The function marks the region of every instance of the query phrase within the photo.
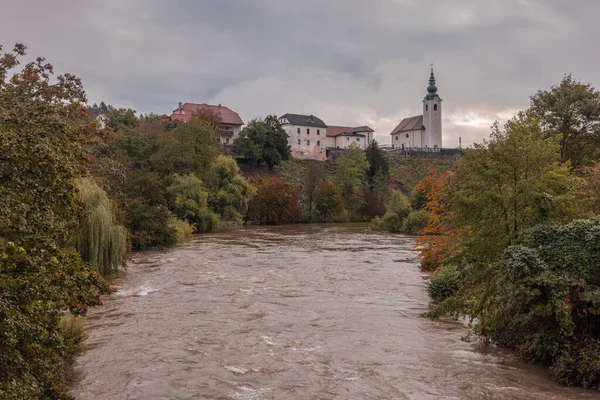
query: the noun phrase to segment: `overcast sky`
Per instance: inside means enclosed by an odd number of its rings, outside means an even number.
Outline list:
[[[438,91],[443,101],[443,147],[456,147],[460,135],[466,145],[488,137],[492,120],[505,120],[528,105],[530,95],[559,81],[569,71],[578,79],[596,86],[600,83],[600,36],[597,25],[600,8],[599,0],[171,0],[71,0],[3,0],[0,9],[0,42],[7,50],[17,41],[27,44],[29,56],[45,56],[58,72],[70,72],[82,78],[90,103],[104,101],[113,105],[133,108],[142,113],[171,113],[178,102],[221,103],[238,112],[244,120],[269,114],[300,113],[317,115],[330,125],[370,125],[381,143],[390,143],[389,133],[402,118],[420,114],[429,76],[429,63],[434,62]]]

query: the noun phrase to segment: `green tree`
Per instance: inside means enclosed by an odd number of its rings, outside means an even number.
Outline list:
[[[344,206],[344,202],[339,189],[332,181],[326,181],[320,185],[314,200],[314,211],[320,222],[328,222],[341,221],[346,217],[347,213]]]
[[[308,220],[312,220],[315,204],[315,200],[319,193],[325,177],[325,168],[322,162],[311,162],[304,182],[303,191],[303,197],[306,199],[305,204]]]
[[[525,231],[536,223],[552,220],[559,222],[569,220],[573,215],[577,201],[575,194],[579,181],[570,176],[568,166],[559,164],[559,147],[553,138],[544,139],[540,130],[539,120],[530,113],[520,113],[506,124],[504,132],[495,124],[490,142],[465,150],[456,167],[456,185],[451,195],[455,214],[454,220],[459,227],[464,227],[469,238],[465,246],[478,259],[497,260],[507,246],[517,244]]]
[[[223,147],[219,140],[219,131],[214,127],[212,122],[197,118],[192,118],[189,122],[179,125],[166,136],[164,145],[151,159],[154,167],[163,173],[168,174],[176,173],[183,174],[194,173],[198,174],[210,167],[217,156],[223,152]]]
[[[99,294],[108,293],[108,287],[99,274],[83,262],[75,250],[64,247],[66,240],[76,231],[83,208],[76,195],[74,180],[85,171],[84,145],[96,135],[96,129],[85,108],[86,98],[80,80],[71,74],[53,77],[53,67],[39,57],[19,71],[14,70],[25,53],[26,47],[18,43],[12,52],[4,52],[0,46],[0,399],[44,398],[69,399],[65,381],[65,366],[72,362],[75,354],[61,334],[59,323],[65,312],[83,316],[89,307],[99,304]]]
[[[566,74],[558,85],[553,85],[549,91],[539,91],[531,97],[531,108],[541,119],[544,137],[558,137],[560,142],[560,158],[561,162],[571,161],[572,167],[578,167],[585,164],[599,156],[600,134],[600,93],[588,84],[584,84],[572,78],[571,74]]]
[[[341,191],[342,197],[351,220],[359,222],[362,218],[361,210],[365,201],[364,199],[363,190],[367,188],[368,184],[367,173],[369,166],[365,153],[362,149],[354,144],[346,148],[340,159],[336,173],[336,182]]]
[[[373,140],[369,145],[365,151],[366,158],[369,164],[369,168],[367,173],[370,190],[374,191],[378,180],[385,180],[389,179],[389,161],[384,151],[378,145],[377,141]]]
[[[208,204],[211,210],[218,214],[223,221],[228,221],[238,224],[242,224],[243,218],[246,214],[248,209],[248,202],[255,192],[254,187],[247,182],[239,173],[239,169],[234,159],[226,156],[220,155],[214,161],[207,172],[204,179],[208,193]]]
[[[290,155],[290,148],[288,144],[288,136],[275,115],[270,115],[263,119],[255,119],[249,122],[241,132],[238,138],[235,139],[233,144],[235,152],[241,155],[251,166],[258,166],[261,162],[265,162],[271,171],[275,165],[280,165],[282,160],[287,160]]]
[[[136,116],[136,111],[128,108],[121,108],[117,109],[113,109],[108,113],[107,118],[108,116],[107,126],[111,128],[116,132],[119,132],[125,129],[134,129],[139,126],[139,122]]]
[[[202,181],[199,178],[192,174],[182,176],[176,174],[173,180],[173,184],[167,189],[171,199],[171,207],[177,217],[185,220],[193,226],[197,232],[204,233],[214,231],[218,226],[219,220],[218,216],[211,211],[208,206],[208,195]]]

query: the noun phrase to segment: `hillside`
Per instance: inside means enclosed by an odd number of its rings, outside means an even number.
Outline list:
[[[451,169],[455,161],[450,159],[422,158],[405,158],[394,155],[390,157],[390,183],[409,196],[417,184],[426,174],[427,167],[432,167],[439,171],[443,171]],[[247,178],[258,176],[262,178],[273,177],[281,177],[303,188],[307,176],[311,166],[320,164],[324,166],[325,174],[325,178],[333,181],[335,176],[336,164],[330,161],[324,162],[312,160],[292,159],[284,162],[270,171],[265,167],[252,168],[244,164],[240,164],[240,173]]]

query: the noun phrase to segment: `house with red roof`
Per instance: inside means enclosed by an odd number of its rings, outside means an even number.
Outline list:
[[[335,148],[342,149],[354,144],[358,145],[361,149],[366,149],[373,139],[374,130],[367,126],[354,127],[342,126],[336,126],[328,125],[326,133],[327,138],[326,141],[326,146],[329,148]]]
[[[433,69],[432,67],[427,92],[427,94],[423,100],[423,114],[405,118],[396,126],[390,134],[393,148],[416,148],[436,151],[442,148],[442,100],[437,93]]]
[[[220,123],[218,128],[220,133],[220,139],[223,144],[231,144],[234,139],[238,137],[242,127],[244,124],[238,113],[225,106],[220,104],[216,105],[188,103],[180,103],[172,113],[169,118],[174,121],[188,122],[196,113],[207,111],[214,113],[220,117]]]

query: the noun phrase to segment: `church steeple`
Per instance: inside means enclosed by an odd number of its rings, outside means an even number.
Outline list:
[[[433,69],[432,65],[429,81],[429,85],[427,88],[428,94],[425,96],[424,100],[430,100],[439,99],[439,97],[437,93],[437,87],[435,83],[435,78]]]

